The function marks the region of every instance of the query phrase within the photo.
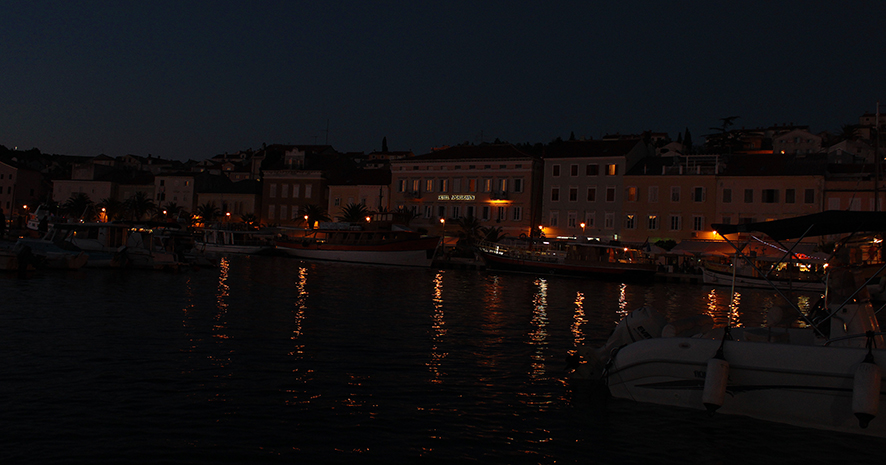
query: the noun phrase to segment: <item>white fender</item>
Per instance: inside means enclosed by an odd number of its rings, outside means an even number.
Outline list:
[[[862,363],[860,363],[855,372],[854,377],[852,404],[853,411],[859,422],[860,428],[866,428],[872,419],[877,415],[880,395],[881,377],[881,369],[873,362],[873,357],[869,354]]]
[[[705,377],[704,389],[702,395],[702,401],[709,413],[713,414],[717,409],[723,405],[728,381],[729,369],[729,364],[719,352],[718,355],[708,361]]]

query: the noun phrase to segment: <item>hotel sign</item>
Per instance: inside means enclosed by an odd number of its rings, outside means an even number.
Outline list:
[[[438,196],[438,200],[443,201],[471,201],[475,200],[475,195],[450,195],[442,194]]]

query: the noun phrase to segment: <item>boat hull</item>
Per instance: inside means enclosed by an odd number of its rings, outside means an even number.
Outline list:
[[[733,278],[732,273],[726,273],[704,268],[703,271],[703,283],[713,285],[733,285],[733,281],[736,287],[764,289],[772,289],[774,285],[777,289],[784,290],[806,291],[813,292],[823,292],[825,289],[825,283],[818,281],[793,281],[773,280],[767,281],[761,278],[756,278],[737,275]]]
[[[362,245],[340,245],[314,242],[310,241],[276,241],[277,249],[290,256],[305,259],[371,264],[423,267],[430,267],[439,243],[439,237],[428,237],[408,241],[386,243],[374,245],[370,244]]]
[[[653,280],[656,270],[655,266],[650,264],[612,263],[607,262],[589,263],[581,263],[547,262],[514,258],[480,251],[485,261],[487,268],[501,271],[540,274],[549,274],[569,276],[584,276],[628,280]]]
[[[852,410],[854,374],[868,351],[863,348],[725,341],[724,355],[729,367],[725,401],[717,413],[744,415],[765,420],[801,426],[886,437],[886,412],[874,418],[867,428],[861,428]],[[613,396],[643,402],[705,410],[702,400],[708,361],[714,357],[721,342],[717,340],[693,338],[658,338],[634,342],[618,351],[609,370],[608,385]],[[876,363],[880,366],[886,365],[886,350],[873,350]],[[879,394],[879,404],[886,405],[883,390]]]

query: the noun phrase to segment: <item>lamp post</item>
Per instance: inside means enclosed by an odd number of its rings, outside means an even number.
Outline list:
[[[305,224],[305,228],[306,230],[309,229],[309,215],[304,215]]]
[[[442,250],[445,256],[445,247],[446,233],[445,229],[446,223],[445,218],[440,217],[440,220],[439,220],[442,226]]]
[[[585,231],[586,223],[583,222],[579,224],[582,229],[582,236],[585,237]]]

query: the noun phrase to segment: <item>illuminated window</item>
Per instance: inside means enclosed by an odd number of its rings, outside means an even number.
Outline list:
[[[617,175],[617,165],[615,164],[608,164],[606,167],[606,175],[609,176],[613,176]]]
[[[638,200],[637,199],[638,192],[636,187],[629,187],[627,188],[626,189],[626,201],[630,202],[634,202]]]
[[[635,219],[635,215],[633,214],[627,214],[625,218],[625,228],[628,229],[635,229],[636,227]]]
[[[425,192],[433,192],[433,184],[434,184],[432,179],[427,179],[425,184]]]
[[[471,192],[477,192],[477,179],[473,178],[472,179],[468,179],[468,191]]]
[[[439,179],[438,182],[439,192],[443,193],[448,192],[448,179]]]
[[[657,230],[658,228],[658,219],[657,215],[649,215],[647,219],[647,229],[652,230]]]

